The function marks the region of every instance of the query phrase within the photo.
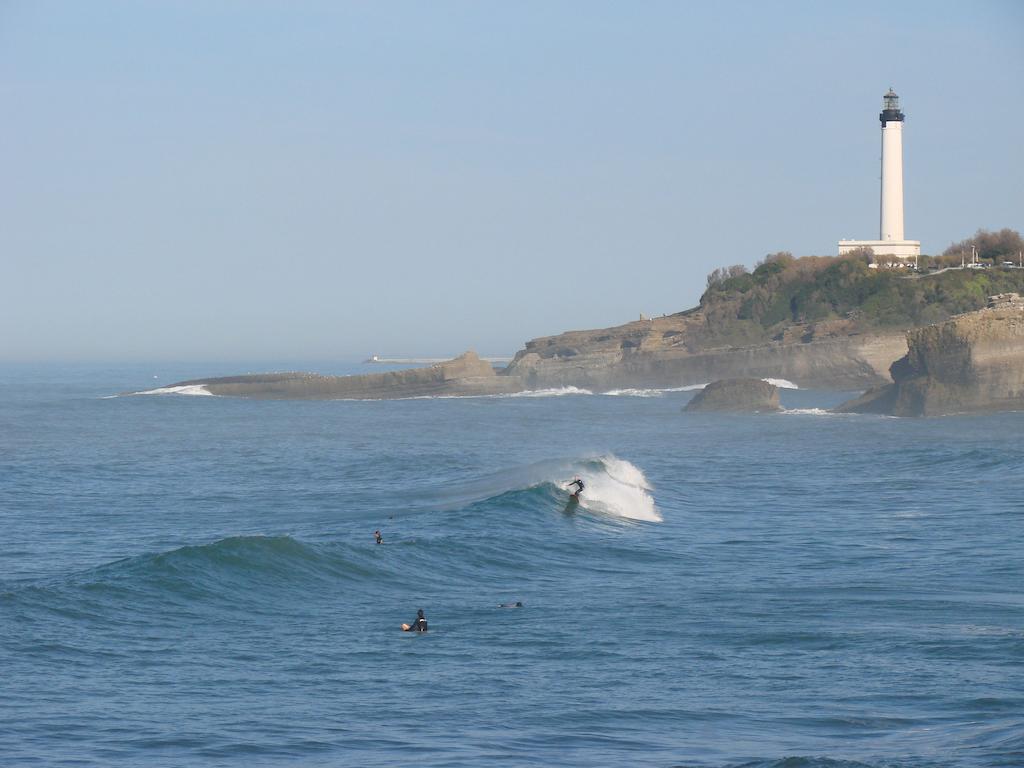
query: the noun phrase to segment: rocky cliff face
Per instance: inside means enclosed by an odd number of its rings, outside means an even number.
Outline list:
[[[391,399],[428,396],[496,394],[519,391],[523,385],[513,377],[498,377],[490,364],[482,360],[473,352],[467,352],[458,358],[428,367],[392,372],[351,376],[325,376],[309,373],[263,374],[194,380],[180,383],[174,386],[201,385],[214,395],[269,399]]]
[[[1003,299],[992,307],[952,318],[945,322],[908,332],[908,353],[891,367],[893,384],[875,389],[837,409],[842,412],[886,413],[899,416],[934,416],[958,413],[1024,409],[1024,303],[1018,298]]]
[[[842,333],[812,325],[799,326],[773,342],[741,347],[709,346],[704,313],[696,311],[629,323],[621,326],[591,331],[574,331],[529,341],[506,370],[506,375],[518,377],[531,388],[573,385],[598,390],[637,386],[669,387],[699,384],[726,378],[785,378],[803,387],[852,388],[868,386],[888,380],[887,372],[891,363],[906,352],[905,333],[873,334]]]
[[[759,379],[728,379],[711,383],[696,395],[686,406],[684,410],[688,412],[754,412],[777,411],[781,409],[778,388],[774,385]]]

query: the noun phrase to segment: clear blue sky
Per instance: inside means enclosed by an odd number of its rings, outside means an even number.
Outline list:
[[[770,252],[833,254],[839,237],[877,238],[880,96],[892,85],[903,99],[907,235],[934,253],[982,228],[1024,227],[1024,3],[1012,1],[938,2],[388,2],[183,1],[0,2],[0,359],[205,360],[356,358],[373,353],[511,353],[532,336],[613,324],[693,306],[714,266],[754,262]]]

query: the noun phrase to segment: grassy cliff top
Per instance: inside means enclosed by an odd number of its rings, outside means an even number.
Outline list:
[[[985,307],[987,296],[1010,291],[1024,293],[1024,270],[996,267],[985,269],[956,269],[935,273],[909,273],[901,270],[869,269],[867,258],[860,254],[838,257],[794,257],[784,253],[769,256],[750,273],[740,266],[717,270],[709,276],[709,284],[699,303],[706,320],[705,331],[711,339],[730,344],[745,344],[785,337],[794,326],[813,326],[839,333],[910,328],[942,321],[952,315]]]

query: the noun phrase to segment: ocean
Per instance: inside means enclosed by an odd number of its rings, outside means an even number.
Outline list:
[[[267,363],[247,365],[3,365],[0,376],[0,764],[6,766],[606,766],[814,768],[1024,765],[1024,413],[918,420],[826,413],[851,393],[782,390],[783,414],[685,414],[681,410],[694,391],[623,391],[613,396],[568,389],[519,396],[356,402],[253,401],[181,394],[116,396],[192,377],[281,368]],[[571,507],[564,485],[578,475],[586,484],[581,505]],[[400,630],[423,608],[431,630],[422,636]],[[359,364],[308,365],[321,373],[372,370]]]

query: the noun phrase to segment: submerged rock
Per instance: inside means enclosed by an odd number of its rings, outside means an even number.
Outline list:
[[[685,406],[684,411],[751,412],[777,411],[781,409],[778,390],[776,386],[760,379],[726,379],[710,383]]]
[[[934,416],[962,413],[1024,409],[1024,302],[1016,294],[997,296],[988,308],[958,316],[941,323],[907,332],[908,353],[889,368],[894,383],[868,391],[861,397],[838,406],[836,412],[879,413],[900,416]]]

